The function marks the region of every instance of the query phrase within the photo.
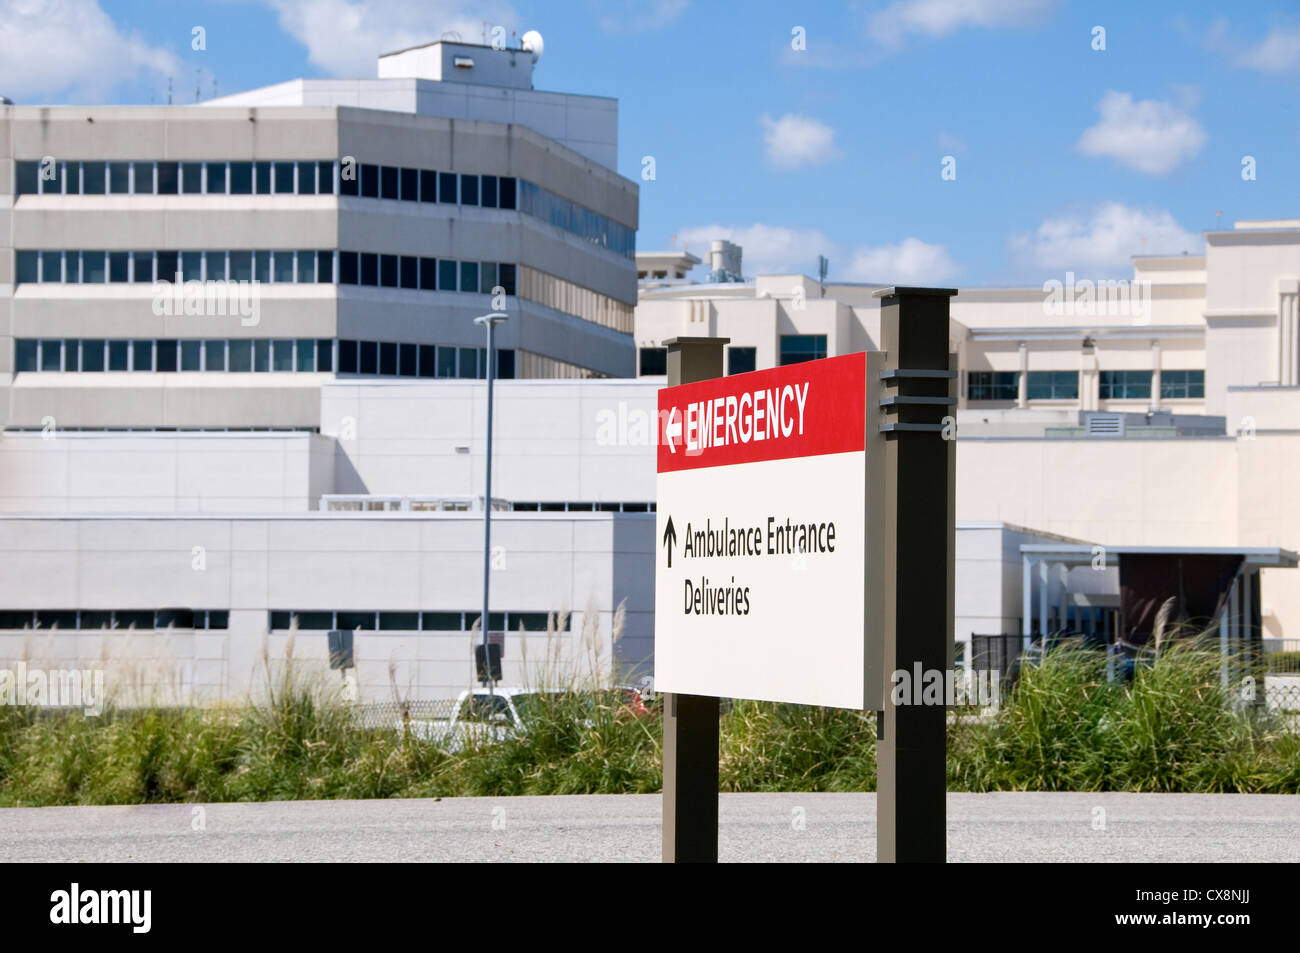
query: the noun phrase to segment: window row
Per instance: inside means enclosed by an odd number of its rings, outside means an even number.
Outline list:
[[[443,632],[467,632],[482,618],[482,612],[474,610],[426,612],[414,611],[272,610],[268,613],[269,630],[287,630],[296,623],[298,630],[434,631]],[[489,612],[489,631],[517,631],[521,624],[527,632],[546,632],[548,612]],[[571,631],[571,616],[563,617],[564,631]]]
[[[518,295],[523,298],[620,332],[631,334],[634,328],[634,306],[560,278],[526,266],[520,266]]]
[[[30,194],[89,195],[120,194],[149,195],[205,194],[211,195],[332,194],[356,197],[518,210],[630,259],[635,257],[635,230],[525,180],[507,176],[471,174],[328,160],[220,161],[56,160],[16,162],[15,196]]]
[[[164,609],[152,610],[101,610],[75,609],[47,610],[0,610],[0,630],[44,629],[87,630],[165,629],[169,628],[223,630],[228,628],[230,613],[226,610]]]
[[[492,294],[498,286],[508,295],[516,295],[516,266],[511,263],[465,261],[347,251],[339,251],[339,284],[435,291],[458,291]]]
[[[115,372],[155,371],[160,372],[335,372],[343,374],[379,374],[386,377],[450,377],[481,378],[487,376],[487,350],[483,347],[454,347],[442,345],[409,345],[388,341],[334,341],[328,338],[269,339],[231,338],[188,339],[184,341],[57,338],[18,338],[14,343],[14,371]],[[509,348],[497,348],[497,377],[515,378],[515,352]]]
[[[667,374],[667,349],[663,347],[641,347],[639,351],[638,372],[640,376],[661,376]],[[727,362],[727,374],[732,375],[750,372],[756,370],[756,347],[729,346],[726,350]]]
[[[48,251],[21,250],[16,252],[16,283],[60,283],[83,284],[118,283],[151,283],[155,281],[240,281],[270,283],[333,283],[337,272],[339,284],[491,294],[499,286],[509,295],[515,295],[517,267],[511,263],[465,261],[349,251],[312,250]]]
[[[513,502],[509,505],[512,511],[529,512],[614,512],[634,513],[656,512],[655,502]]]
[[[485,378],[487,369],[486,349],[425,344],[325,339],[15,339],[15,372],[313,372],[435,378]],[[496,376],[509,379],[515,377],[515,355],[513,349],[498,349]]]
[[[1123,399],[1151,399],[1153,370],[1104,370],[1099,372],[1099,398],[1104,400]],[[1077,371],[1029,371],[1026,376],[1026,393],[1029,400],[1077,400],[1079,396],[1079,375]],[[968,400],[1013,401],[1018,399],[1020,373],[1014,372],[970,371],[967,380],[967,396]],[[1160,377],[1160,399],[1199,399],[1204,397],[1204,370],[1162,370]]]

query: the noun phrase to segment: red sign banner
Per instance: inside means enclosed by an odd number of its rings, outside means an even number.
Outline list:
[[[851,354],[661,389],[658,394],[658,428],[657,473],[719,466],[865,450],[865,352]]]

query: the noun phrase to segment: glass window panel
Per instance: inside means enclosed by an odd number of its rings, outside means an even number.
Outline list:
[[[40,371],[60,371],[62,366],[62,342],[58,340],[42,340],[40,350]]]
[[[314,283],[316,279],[315,270],[316,256],[314,252],[309,250],[298,251],[297,260],[298,283]]]
[[[359,282],[358,253],[349,251],[339,251],[339,284],[355,285]]]
[[[229,167],[229,188],[230,194],[248,195],[253,193],[253,164],[249,162],[230,162]]]
[[[460,266],[460,291],[473,291],[478,289],[478,265],[477,261],[461,261]]]
[[[255,184],[255,190],[256,194],[272,194],[272,163],[265,161],[259,161],[254,164]]]
[[[91,195],[104,195],[107,187],[106,163],[99,161],[82,163],[82,194]]]
[[[209,371],[224,371],[226,367],[226,340],[209,340],[204,342],[204,353],[205,363],[204,370]]]
[[[446,204],[455,204],[457,201],[457,186],[458,176],[454,173],[439,173],[439,202]]]
[[[153,270],[154,265],[152,252],[139,251],[132,253],[133,279],[134,283],[152,283],[154,276]]]
[[[397,347],[395,342],[381,342],[379,346],[379,374],[387,376],[393,376],[397,374]]]
[[[295,163],[284,161],[274,163],[274,191],[278,194],[291,194],[295,192]]]
[[[132,163],[134,170],[134,194],[154,194],[155,189],[154,180],[155,163],[149,162],[137,162]]]
[[[488,208],[496,208],[498,203],[497,194],[497,176],[485,175],[481,177],[481,206]]]
[[[261,373],[268,372],[270,368],[270,343],[268,340],[260,339],[253,342],[253,371]]]
[[[420,612],[380,612],[379,617],[379,630],[398,631],[419,631]]]
[[[422,612],[421,617],[421,628],[426,631],[463,631],[462,613],[458,612]]]
[[[300,372],[315,372],[315,339],[298,339],[296,353],[296,369]]]
[[[159,195],[172,194],[178,194],[180,185],[180,163],[171,161],[162,161],[157,164],[157,190]]]
[[[43,251],[41,255],[41,282],[63,282],[62,261],[62,253],[58,251]]]
[[[431,378],[436,376],[436,349],[434,345],[423,345],[418,345],[418,373],[419,377]]]
[[[394,255],[380,255],[380,284],[384,287],[398,287],[398,257]]]
[[[316,253],[316,283],[332,284],[334,280],[334,269],[333,250],[321,250]]]
[[[458,348],[459,360],[458,373],[458,377],[463,378],[476,378],[478,375],[477,363],[478,351],[474,348]]]
[[[339,194],[346,196],[356,196],[360,195],[359,170],[354,161],[340,164],[339,177]]]
[[[129,342],[124,340],[109,340],[108,345],[108,370],[114,372],[127,371],[129,362]]]
[[[205,274],[206,280],[225,280],[227,276],[227,253],[223,251],[207,251],[205,255]]]
[[[322,631],[334,629],[334,613],[330,611],[312,611],[310,612],[301,612],[296,614],[299,630],[305,630]]]
[[[184,162],[181,167],[181,191],[185,194],[197,194],[202,192],[202,178],[203,164],[198,162]]]
[[[68,371],[78,371],[80,366],[79,361],[80,341],[77,339],[65,339],[63,342],[63,366]]]
[[[503,209],[515,209],[517,196],[516,181],[513,177],[501,177],[498,181],[498,206]]]
[[[123,251],[114,251],[109,253],[109,281],[113,283],[124,283],[128,281],[129,273],[130,253]]]
[[[316,368],[318,372],[333,372],[333,347],[334,343],[332,339],[318,339],[316,342]]]
[[[378,370],[378,346],[376,342],[370,341],[362,341],[359,347],[359,364],[360,372],[364,374],[376,374]]]
[[[505,294],[512,296],[516,294],[516,266],[511,263],[499,263],[499,284],[503,287]]]
[[[153,342],[149,340],[137,340],[131,342],[132,348],[132,371],[153,371]]]
[[[781,343],[780,364],[783,366],[804,361],[820,359],[826,357],[827,335],[781,335]]]
[[[415,377],[417,372],[417,354],[416,345],[403,343],[399,348],[399,365],[398,372],[401,377]]]
[[[399,198],[399,171],[396,167],[382,166],[380,170],[381,189],[380,196],[385,199],[395,200]]]
[[[436,259],[423,257],[419,259],[419,287],[423,290],[436,290],[436,270],[437,268]]]
[[[105,368],[105,342],[101,339],[82,340],[81,351],[81,367],[83,372],[102,372]]]
[[[241,250],[236,250],[229,253],[229,261],[230,279],[237,281],[251,281],[253,277],[253,255],[251,251]]]
[[[756,347],[729,347],[728,352],[728,374],[735,374],[751,372],[756,369]],[[666,363],[665,368],[661,373],[666,373]]]
[[[36,161],[18,161],[15,165],[15,195],[20,196],[30,194],[38,194],[40,183],[40,163]]]
[[[252,341],[247,339],[236,339],[229,342],[229,370],[233,372],[252,372]]]
[[[438,259],[438,291],[457,291],[457,263],[451,260]]]
[[[400,261],[400,286],[405,289],[417,289],[419,285],[418,267],[419,259],[409,256],[401,256]]]
[[[515,353],[513,349],[499,349],[497,352],[497,377],[501,379],[515,379]]]
[[[175,372],[177,368],[177,340],[159,340],[156,344],[156,370],[160,372]]]
[[[333,161],[322,160],[317,163],[317,180],[316,187],[318,192],[322,194],[335,194],[335,173]]]
[[[272,256],[270,251],[263,250],[254,252],[254,273],[257,281],[265,283],[270,283],[272,276]]]
[[[479,205],[479,177],[476,175],[462,174],[460,178],[460,194],[461,204],[475,206]]]
[[[207,628],[222,630],[228,629],[229,623],[229,610],[209,610],[207,614]]]
[[[17,251],[16,256],[16,280],[17,284],[30,283],[37,283],[39,279],[39,253],[35,251]]]
[[[378,286],[379,280],[379,268],[378,255],[374,253],[360,253],[361,267],[360,272],[361,278],[360,283],[364,286]]]
[[[181,266],[183,281],[203,281],[202,273],[203,253],[195,250],[188,250],[181,253]]]
[[[641,347],[639,351],[639,375],[644,376],[654,376],[667,375],[667,349],[663,347]]]
[[[456,376],[456,349],[451,347],[439,347],[437,353],[437,376],[440,378],[448,378]]]
[[[420,202],[435,202],[437,198],[437,173],[430,170],[420,170],[419,174],[420,180]]]
[[[360,193],[362,197],[373,198],[379,197],[379,167],[375,165],[363,164],[360,168]]]
[[[106,279],[106,254],[102,251],[83,251],[82,256],[82,278],[84,283],[104,283]]]
[[[337,625],[340,630],[355,630],[359,628],[365,630],[375,630],[375,612],[362,612],[340,611],[337,615]]]
[[[290,250],[275,250],[273,258],[274,282],[279,283],[292,283],[294,279],[294,252]]]
[[[412,168],[401,168],[400,173],[400,198],[404,201],[417,201],[419,192],[419,171]]]
[[[20,339],[15,342],[15,371],[20,372],[35,372],[38,366],[38,341],[29,339]]]
[[[183,340],[180,345],[181,357],[180,370],[187,372],[194,372],[201,370],[201,350],[202,342],[195,340]]]
[[[272,344],[272,370],[279,372],[291,372],[293,368],[293,340],[274,340]]]
[[[170,282],[175,282],[179,266],[179,253],[175,251],[158,251],[156,264],[158,280]]]
[[[130,190],[130,162],[110,162],[108,166],[109,172],[109,192],[113,194],[127,194]]]
[[[228,165],[224,162],[207,162],[206,167],[207,178],[206,183],[206,190],[208,194],[226,194],[228,182]]]
[[[482,293],[491,294],[498,281],[498,267],[497,263],[491,262],[482,262],[480,270],[480,290]]]
[[[346,340],[339,340],[338,373],[358,373],[358,349],[356,341]]]

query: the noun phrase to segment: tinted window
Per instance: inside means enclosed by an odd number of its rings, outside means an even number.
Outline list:
[[[293,370],[293,342],[289,340],[274,340],[272,344],[272,371],[289,372]]]
[[[378,269],[379,271],[378,255],[373,253],[361,253],[360,257],[361,263],[361,284],[367,286],[377,286],[379,282]]]
[[[109,167],[109,191],[114,194],[125,194],[129,192],[130,172],[130,165],[126,162],[110,162]]]
[[[360,168],[361,196],[376,199],[379,195],[379,166],[364,164]]]
[[[442,203],[455,204],[457,200],[457,182],[458,176],[454,173],[439,173],[439,201]]]
[[[357,177],[358,169],[355,163],[350,162],[341,164],[340,171],[339,194],[347,196],[359,196],[359,182]]]
[[[35,371],[37,367],[37,342],[33,340],[27,340],[19,339],[15,345],[15,368],[17,372]]]
[[[103,283],[106,278],[105,252],[101,251],[84,251],[82,255],[82,279],[84,283]]]
[[[134,167],[134,194],[154,194],[154,163],[144,162],[135,162]]]
[[[317,272],[316,279],[317,283],[324,283],[328,284],[333,283],[334,279],[333,268],[333,251],[323,250],[317,252],[316,256]]]
[[[109,281],[115,283],[128,282],[129,273],[129,252],[114,251],[109,253]]]
[[[229,370],[233,372],[252,372],[252,341],[244,339],[245,340],[231,340],[229,344]]]
[[[158,194],[177,194],[180,186],[180,165],[176,162],[158,162],[157,167],[157,175],[158,179],[157,188]]]
[[[359,348],[359,364],[360,372],[364,374],[375,374],[378,370],[378,347],[375,341],[362,341]]]
[[[306,195],[315,194],[317,190],[316,180],[317,162],[299,162],[297,166],[297,193]]]
[[[275,162],[274,167],[274,191],[279,194],[295,192],[295,164],[291,162]]]
[[[395,200],[399,198],[399,171],[396,167],[380,166],[381,192],[381,198]]]
[[[201,367],[201,342],[196,340],[186,340],[181,342],[181,370],[188,372],[199,371]]]
[[[226,276],[226,253],[222,251],[207,251],[205,255],[205,280],[224,280]]]
[[[93,194],[97,195],[105,193],[107,183],[106,176],[106,164],[102,162],[87,162],[82,165],[83,181],[83,194]]]
[[[485,175],[481,177],[481,204],[483,207],[496,208],[498,203],[497,192],[497,176]]]
[[[358,369],[358,357],[357,342],[348,340],[339,341],[338,373],[356,373]]]
[[[132,341],[132,370],[137,371],[153,371],[152,341],[142,340]]]
[[[497,377],[504,379],[513,379],[515,376],[515,353],[513,349],[502,349],[497,351]]]
[[[354,252],[339,251],[339,283],[353,285],[358,284],[358,255]]]
[[[316,280],[315,271],[315,263],[316,255],[311,251],[298,251],[297,258],[297,266],[298,276],[297,280],[301,283],[311,283]]]
[[[316,370],[315,361],[315,339],[298,339],[296,350],[296,369],[300,372],[312,372]]]
[[[229,252],[229,267],[231,280],[242,281],[251,281],[253,276],[253,252],[240,250]]]
[[[176,251],[158,251],[157,256],[157,279],[164,281],[172,282],[176,280],[179,264],[179,257]]]
[[[400,199],[407,201],[417,201],[419,192],[419,175],[418,170],[410,168],[402,168],[400,172]]]
[[[419,172],[420,182],[420,201],[425,202],[435,202],[437,198],[437,173],[429,170],[422,170]]]
[[[421,377],[434,377],[436,374],[436,349],[434,345],[418,345],[418,375]]]
[[[45,371],[61,371],[61,342],[57,340],[45,340],[41,342],[40,370]]]
[[[418,259],[403,255],[400,260],[400,286],[405,289],[415,289],[419,287],[418,272]]]
[[[474,291],[478,289],[478,262],[460,262],[460,289],[466,291]]]
[[[319,339],[316,343],[317,358],[316,363],[316,370],[322,372],[331,372],[334,370],[333,363],[333,348],[334,342],[330,339]]]
[[[225,361],[225,340],[209,340],[204,342],[205,371],[224,371],[226,366]]]
[[[665,375],[667,371],[667,349],[660,347],[642,347],[639,352],[639,373],[643,376],[652,376]]]
[[[517,192],[515,179],[511,177],[500,177],[498,193],[499,191],[498,203],[499,207],[505,209],[516,209],[516,204]]]
[[[113,372],[126,371],[128,367],[128,342],[123,340],[113,340],[108,342],[108,370]]]
[[[436,290],[436,259],[430,258],[419,258],[419,287],[423,290]]]
[[[263,161],[255,163],[255,192],[258,194],[270,194],[272,191],[272,163]]]
[[[728,374],[736,374],[750,372],[756,369],[756,347],[729,347],[728,352]],[[665,362],[665,370],[657,373],[666,373],[666,359]]]
[[[16,283],[36,283],[39,279],[39,253],[34,251],[17,251],[16,256]]]
[[[15,195],[20,196],[28,194],[37,194],[39,190],[40,164],[34,161],[21,161],[16,163]]]
[[[512,296],[516,294],[516,265],[509,263],[500,263],[499,268],[499,283],[503,288],[505,293]]]
[[[223,162],[210,162],[206,164],[207,180],[207,193],[212,194],[225,194],[227,190],[227,164]]]
[[[202,252],[194,251],[186,251],[181,254],[181,267],[182,277],[184,281],[202,280]]]
[[[392,376],[397,374],[397,345],[393,342],[382,342],[379,346],[379,374]]]
[[[154,280],[153,267],[153,256],[152,252],[137,251],[132,254],[133,264],[133,281],[137,283],[150,283]]]
[[[323,194],[334,194],[335,188],[334,163],[331,161],[321,161],[317,163],[317,191]]]
[[[81,346],[81,370],[87,372],[102,372],[105,367],[105,342],[101,340],[84,340]]]
[[[460,178],[460,192],[461,204],[477,206],[479,203],[479,177],[475,175],[462,174]]]
[[[231,162],[229,168],[229,185],[231,194],[253,194],[253,164],[248,162]],[[213,191],[211,187],[211,165],[209,171],[209,191]]]
[[[399,350],[399,375],[406,377],[412,377],[416,376],[417,370],[417,354],[416,345],[410,344],[401,344]]]
[[[176,340],[159,340],[156,345],[156,369],[160,372],[175,372],[177,368],[178,349]]]
[[[202,164],[195,162],[185,162],[181,169],[181,191],[186,194],[202,193]]]
[[[273,255],[273,265],[274,279],[276,283],[292,283],[294,279],[294,252],[290,250],[276,250]]]
[[[438,262],[438,290],[445,291],[453,291],[457,290],[457,263],[453,261],[441,259]]]
[[[57,251],[47,251],[41,253],[41,281],[46,282],[62,282],[63,278],[62,267],[62,254]]]
[[[398,284],[398,258],[394,255],[380,255],[380,284],[385,287],[396,287]]]
[[[462,631],[462,617],[460,612],[422,612],[421,628],[430,631]]]

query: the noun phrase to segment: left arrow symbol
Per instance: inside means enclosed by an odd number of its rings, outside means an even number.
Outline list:
[[[676,535],[675,528],[670,514],[663,538],[667,553],[667,568],[671,568],[672,562],[672,548],[676,541]]]

